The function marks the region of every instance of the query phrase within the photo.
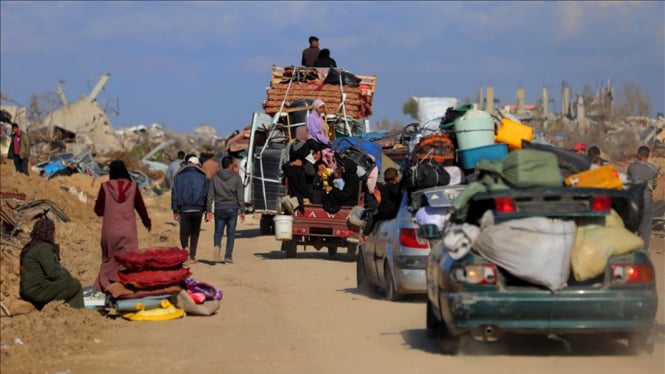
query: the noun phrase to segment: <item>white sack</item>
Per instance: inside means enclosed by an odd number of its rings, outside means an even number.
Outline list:
[[[459,104],[459,100],[455,98],[433,97],[413,97],[413,99],[417,105],[417,117],[421,129],[426,129],[434,131],[439,131],[440,119],[445,116],[447,109],[451,107],[456,108]]]
[[[532,283],[544,286],[553,291],[561,289],[565,286],[570,273],[571,252],[575,242],[576,224],[572,221],[555,220],[543,217],[517,219],[494,225],[486,226],[482,230],[475,243],[474,247],[481,255],[515,276]]]

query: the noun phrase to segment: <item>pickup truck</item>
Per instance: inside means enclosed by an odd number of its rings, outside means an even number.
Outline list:
[[[576,281],[572,273],[564,288],[554,291],[517,278],[473,251],[455,261],[443,243],[442,234],[434,234],[429,237],[432,249],[426,265],[427,288],[426,325],[429,337],[439,337],[444,354],[456,354],[460,349],[462,335],[471,335],[475,340],[496,341],[505,333],[533,333],[544,334],[552,338],[572,334],[599,334],[628,340],[630,346],[635,352],[652,351],[654,347],[655,316],[658,302],[653,265],[647,253],[641,250],[610,258],[602,274],[592,279],[580,282]],[[628,231],[634,231],[639,224],[641,213],[641,196],[644,186],[635,186],[628,190],[613,190],[563,187],[495,191],[472,196],[465,222],[476,224],[485,211],[490,210],[499,221],[527,217],[547,217],[570,220],[582,217],[596,217],[607,215],[612,208],[620,215]]]
[[[346,247],[348,254],[355,258],[356,253],[359,241],[357,228],[350,227],[346,220],[351,213],[353,206],[342,206],[339,211],[333,214],[327,212],[321,204],[304,204],[304,211],[296,210],[293,215],[292,232],[292,240],[282,241],[281,248],[287,258],[292,258],[296,256],[298,244],[303,245],[303,249],[306,250],[308,245],[314,247],[317,251],[322,249],[325,245],[330,256],[336,255],[339,247]],[[364,202],[364,197],[360,191],[357,205],[363,206]]]

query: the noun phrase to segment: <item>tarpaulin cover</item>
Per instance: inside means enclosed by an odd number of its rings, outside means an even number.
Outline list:
[[[382,163],[382,148],[380,144],[377,144],[365,139],[357,137],[347,137],[345,138],[337,139],[333,141],[331,148],[335,151],[340,151],[350,147],[355,146],[365,151],[373,156],[377,166],[381,171]]]
[[[532,218],[517,219],[494,225],[483,227],[474,244],[474,248],[484,257],[501,267],[516,277],[538,285],[542,285],[553,291],[558,290],[565,287],[570,271],[571,252],[575,241],[576,233],[576,225],[573,221],[554,220],[543,217],[530,217]]]
[[[118,272],[119,279],[122,284],[134,287],[139,289],[171,284],[182,281],[190,276],[192,272],[187,268],[179,268],[181,269],[167,270],[148,270],[136,272],[132,272],[122,271]]]
[[[176,247],[168,247],[164,248],[158,247],[150,247],[152,248],[138,249],[120,254],[115,256],[118,261],[129,270],[135,271],[148,270],[168,269],[177,267],[187,260],[188,254],[186,250]]]

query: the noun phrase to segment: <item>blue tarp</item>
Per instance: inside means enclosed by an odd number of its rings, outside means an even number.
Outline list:
[[[347,137],[343,138],[334,140],[331,147],[333,151],[340,151],[347,148],[351,146],[355,146],[361,149],[370,154],[374,157],[377,166],[381,171],[382,163],[382,146],[376,143],[374,143],[366,139],[358,137]]]

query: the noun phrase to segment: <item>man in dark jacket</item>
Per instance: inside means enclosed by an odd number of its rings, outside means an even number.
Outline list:
[[[221,241],[225,226],[226,228],[227,240],[224,261],[227,265],[233,262],[232,256],[238,215],[240,214],[240,223],[244,222],[243,184],[239,175],[233,171],[234,161],[232,156],[225,156],[222,160],[222,169],[213,175],[208,190],[206,209],[208,221],[213,217],[213,201],[214,203],[214,211],[215,229],[213,241],[214,241],[214,261],[218,263],[221,259]]]
[[[180,222],[180,236],[181,246],[185,249],[189,249],[190,259],[188,264],[196,263],[196,253],[200,231],[201,221],[206,208],[206,201],[208,193],[209,183],[197,157],[190,157],[187,164],[180,169],[175,177],[172,189],[172,209],[174,213],[174,219]]]

